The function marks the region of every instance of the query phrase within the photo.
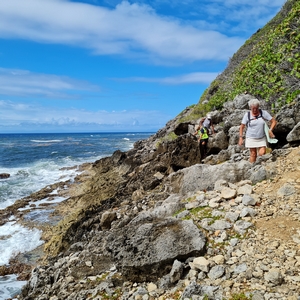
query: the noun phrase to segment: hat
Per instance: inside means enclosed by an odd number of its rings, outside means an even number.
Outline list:
[[[211,114],[208,113],[207,116],[208,119],[211,119]]]

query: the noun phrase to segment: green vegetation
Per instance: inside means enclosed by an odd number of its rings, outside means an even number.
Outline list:
[[[218,216],[212,216],[212,208],[205,206],[207,207],[197,207],[190,210],[189,209],[190,214],[184,218],[182,218],[187,220],[192,219],[195,221],[200,221],[204,219],[210,219],[209,225],[212,225],[215,221],[220,219],[222,217]]]
[[[182,212],[186,210],[187,209],[183,208],[173,214],[173,217],[175,217]]]
[[[120,299],[120,298],[122,294],[120,289],[116,289],[118,290],[115,290],[113,294],[109,294],[104,291],[103,291],[99,294],[96,296],[101,296],[101,299],[105,299],[116,300]]]
[[[193,120],[195,120],[201,117],[204,117],[208,111],[209,112],[211,110],[211,106],[208,104],[203,104],[200,102],[197,104],[193,105],[193,109],[191,113],[190,114],[180,118],[178,120],[179,123],[187,122]]]
[[[212,214],[212,208],[208,207],[198,207],[191,210],[191,214],[192,214],[196,217],[200,219],[211,218],[209,219],[217,220],[221,218],[219,216],[213,217]]]
[[[196,200],[196,195],[195,195],[191,197],[190,197],[185,200],[187,202],[191,202]]]
[[[252,295],[251,295],[247,297],[244,293],[240,293],[238,294],[234,294],[228,299],[231,300],[250,300],[252,299]]]
[[[102,274],[100,275],[102,276],[97,276],[96,280],[101,282],[102,281],[106,280],[106,279],[109,274],[109,272],[107,272]]]
[[[225,102],[233,100],[235,96],[245,92],[267,101],[272,109],[273,113],[280,109],[283,105],[292,103],[300,92],[299,86],[300,76],[300,1],[294,0],[288,0],[277,15],[265,26],[254,34],[233,56],[224,72],[215,79],[201,97],[199,103],[195,105],[190,115],[180,120],[180,122],[197,119],[208,111],[216,109],[221,109]],[[205,99],[209,100],[207,104],[202,104]]]
[[[300,2],[296,0],[292,8],[281,22],[275,26],[267,24],[263,30],[252,37],[254,44],[248,56],[238,65],[232,75],[231,82],[221,82],[217,79],[212,83],[212,87],[216,87],[217,91],[213,95],[210,100],[210,105],[221,108],[224,102],[232,99],[237,95],[246,91],[253,95],[271,102],[275,107],[279,107],[294,100],[296,96],[300,94],[299,86],[300,74],[300,56],[299,52],[300,38]],[[253,44],[251,40],[247,42]]]
[[[170,132],[170,133],[162,138],[160,138],[156,144],[156,147],[157,149],[159,145],[164,142],[169,142],[177,139],[178,136],[173,132]]]

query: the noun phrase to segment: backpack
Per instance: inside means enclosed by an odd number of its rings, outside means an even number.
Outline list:
[[[208,129],[207,130],[210,128],[211,124],[211,119],[205,118],[204,117],[201,121],[204,127]]]
[[[251,125],[250,124],[251,120],[258,119],[259,118],[263,118],[262,111],[263,110],[259,109],[259,115],[258,116],[251,119],[250,117],[250,111],[248,111],[248,122],[246,124],[247,127]]]

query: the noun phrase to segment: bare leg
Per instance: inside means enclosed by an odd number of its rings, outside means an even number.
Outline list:
[[[258,155],[261,156],[265,154],[266,152],[266,147],[260,147],[258,150]]]
[[[255,148],[250,148],[250,157],[249,161],[252,163],[254,163],[256,161],[257,153],[257,149]]]

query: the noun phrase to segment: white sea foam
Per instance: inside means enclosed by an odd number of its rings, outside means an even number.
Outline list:
[[[37,229],[28,229],[14,222],[8,222],[0,227],[1,238],[0,239],[0,254],[1,252],[0,261],[0,265],[4,265],[8,264],[10,259],[14,257],[19,253],[23,253],[34,249],[44,243],[41,239],[41,231]]]
[[[61,181],[73,180],[75,176],[81,173],[76,169],[60,169],[61,166],[71,166],[75,165],[74,160],[66,158],[60,166],[56,163],[52,161],[40,161],[30,166],[22,168],[11,168],[7,169],[3,168],[0,168],[0,173],[10,173],[10,178],[0,181],[0,209],[3,209],[10,205],[12,205],[16,200],[28,195],[41,189],[50,184]]]
[[[25,207],[17,209],[20,211],[23,211],[29,209],[35,209],[31,207],[33,206],[31,205],[35,205],[37,207],[41,205],[42,204],[53,204],[62,202],[63,201],[67,199],[63,197],[55,197],[55,198],[50,200],[49,198],[45,198],[38,201],[30,201]],[[52,191],[51,195],[53,193]]]
[[[53,139],[55,140],[30,140],[31,142],[38,143],[56,143],[61,142],[64,140],[60,140],[56,139],[57,140]]]
[[[36,223],[41,223],[43,224],[51,222],[50,217],[49,215],[55,210],[53,209],[35,209],[24,215],[24,219],[32,221]]]
[[[11,299],[11,298],[16,296],[20,291],[22,287],[26,284],[26,281],[17,281],[17,275],[10,275],[6,276],[0,276],[0,300]],[[12,298],[15,299],[17,298]]]
[[[127,138],[123,138],[123,140],[129,141],[131,139]]]
[[[54,195],[58,194],[58,190],[56,189],[54,190],[50,193],[48,194],[53,195]]]

